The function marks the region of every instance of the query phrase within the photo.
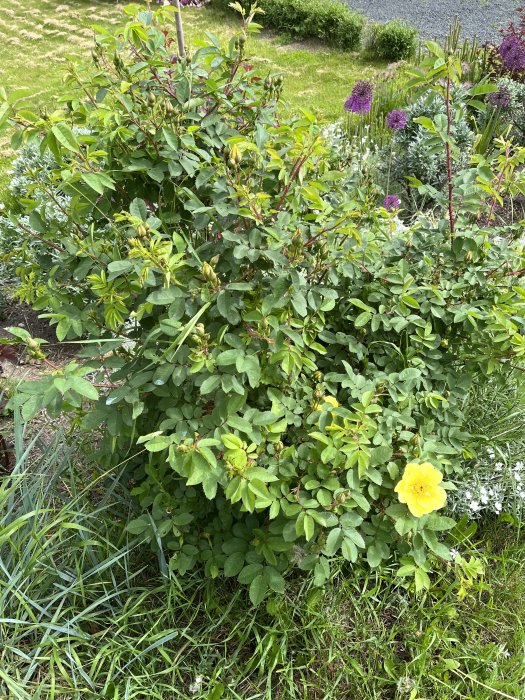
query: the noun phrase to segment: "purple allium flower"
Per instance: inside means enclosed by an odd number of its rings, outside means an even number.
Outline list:
[[[407,115],[402,109],[396,109],[388,113],[386,120],[387,127],[394,130],[401,130],[405,128],[407,123]]]
[[[510,92],[505,86],[501,86],[497,92],[490,93],[487,99],[494,107],[504,109],[508,109],[510,102]]]
[[[359,114],[365,114],[369,113],[371,106],[373,91],[373,86],[370,81],[362,80],[357,82],[352,91],[351,95],[348,96],[344,104],[345,111],[350,111]]]
[[[508,35],[503,40],[499,48],[499,52],[502,60],[506,67],[513,71],[521,71],[525,69],[525,47],[517,36],[513,35]]]
[[[391,212],[396,210],[400,208],[400,201],[397,195],[391,194],[385,197],[383,201],[383,206],[387,211]]]

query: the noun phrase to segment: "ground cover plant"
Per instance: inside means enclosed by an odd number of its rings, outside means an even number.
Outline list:
[[[10,437],[0,494],[0,616],[3,640],[0,691],[11,697],[305,698],[521,698],[525,673],[520,601],[524,583],[522,535],[523,269],[520,210],[525,152],[503,118],[502,85],[487,78],[475,48],[470,52],[429,44],[414,66],[390,67],[388,73],[348,86],[344,106],[356,121],[382,121],[345,144],[338,127],[326,127],[307,109],[297,112],[282,102],[282,75],[261,70],[249,52],[255,18],[244,18],[242,30],[226,47],[213,37],[180,58],[169,8],[147,13],[134,8],[123,31],[99,30],[92,65],[70,70],[59,108],[40,113],[18,95],[6,103],[3,116],[18,130],[11,200],[6,198],[2,234],[18,293],[52,322],[60,339],[82,349],[76,358],[57,363],[45,342],[16,327],[0,346],[4,372],[21,355],[45,368],[41,381],[1,380],[12,401],[0,400]],[[395,190],[395,140],[417,126],[442,168],[440,183],[409,171],[411,189]],[[464,118],[472,135],[468,155],[455,125]],[[422,96],[435,107],[417,116],[409,108]],[[55,421],[39,432],[43,410]]]

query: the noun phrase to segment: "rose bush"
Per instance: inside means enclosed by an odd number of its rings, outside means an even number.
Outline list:
[[[50,252],[20,270],[20,295],[51,319],[61,340],[84,339],[80,358],[40,380],[23,384],[15,400],[27,420],[44,408],[53,416],[65,410],[77,413],[76,424],[100,436],[95,459],[104,469],[125,463],[141,512],[128,526],[158,550],[161,566],[182,573],[200,563],[209,576],[234,576],[249,586],[253,603],[284,589],[283,574],[295,565],[313,573],[319,585],[330,575],[330,559],[340,554],[353,563],[362,554],[374,568],[398,551],[418,587],[427,586],[432,557],[448,558],[448,551],[435,534],[452,527],[453,520],[434,513],[414,517],[393,491],[408,462],[429,462],[446,477],[442,487],[448,489],[472,440],[464,428],[463,403],[468,387],[481,373],[491,373],[525,353],[521,248],[503,238],[496,242],[471,213],[474,189],[481,205],[485,192],[472,186],[468,208],[458,208],[455,236],[444,219],[419,219],[408,229],[382,208],[373,209],[350,189],[343,173],[330,169],[327,149],[313,114],[284,119],[279,103],[280,77],[257,75],[243,55],[251,18],[245,18],[242,34],[224,50],[214,39],[186,60],[175,56],[169,7],[154,12],[138,10],[121,33],[99,32],[94,54],[96,71],[72,70],[63,110],[40,116],[15,103],[4,106],[5,119],[23,126],[14,143],[37,143],[57,161],[25,202],[30,225]],[[66,222],[47,217],[43,194],[59,190],[67,197]]]

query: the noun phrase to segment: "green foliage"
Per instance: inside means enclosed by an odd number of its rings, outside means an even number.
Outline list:
[[[91,472],[86,466],[82,446],[61,431],[49,442],[52,425],[31,436],[32,427],[15,420],[14,436],[18,456],[11,477],[0,481],[0,550],[3,570],[0,582],[0,694],[14,700],[55,697],[76,700],[150,700],[211,699],[304,700],[306,693],[332,700],[361,697],[380,700],[398,690],[401,698],[411,689],[429,700],[443,700],[443,682],[459,696],[493,700],[499,690],[518,698],[522,685],[525,584],[524,546],[504,523],[484,534],[485,542],[497,541],[481,561],[476,550],[466,549],[439,574],[432,593],[416,597],[411,579],[394,575],[392,569],[370,572],[357,565],[350,570],[341,559],[324,590],[314,589],[312,580],[289,580],[284,595],[274,595],[256,610],[249,609],[247,591],[226,581],[209,581],[195,574],[177,577],[160,577],[155,561],[135,539],[125,537],[121,523],[129,516],[129,496],[118,484],[118,473]]]
[[[96,6],[96,19],[93,15],[93,4],[84,0],[73,0],[72,13],[62,12],[60,3],[45,4],[38,0],[7,0],[6,11],[10,18],[3,30],[5,38],[0,47],[0,85],[11,91],[19,88],[21,74],[34,112],[36,107],[45,105],[52,109],[57,95],[61,93],[63,68],[70,56],[89,58],[91,52],[92,24],[115,27],[122,24],[122,5],[128,3],[107,2]],[[350,62],[344,52],[318,44],[313,52],[308,46],[287,44],[281,35],[264,31],[260,36],[252,36],[248,61],[264,71],[269,66],[278,66],[284,77],[283,95],[291,108],[296,109],[305,105],[327,118],[336,119],[339,115],[348,85],[368,75],[371,70],[370,60],[363,56],[356,56]],[[226,13],[213,3],[200,8],[188,6],[182,8],[185,37],[188,46],[193,50],[211,33],[222,41],[227,41],[237,30],[237,14],[232,12]],[[0,158],[0,199],[8,185],[11,151],[2,147]],[[39,37],[37,41],[30,38],[36,33]],[[31,61],[25,59],[30,53]]]
[[[408,60],[412,59],[416,54],[418,47],[418,34],[417,30],[409,26],[400,20],[393,20],[384,24],[375,24],[371,29],[368,43],[368,48],[373,54],[379,58],[391,61]]]
[[[320,39],[328,45],[347,51],[354,51],[359,48],[365,20],[363,16],[350,10],[347,5],[336,0],[262,0],[257,4],[264,12],[264,22],[265,26],[298,38],[307,39]],[[216,4],[226,7],[234,6],[227,0],[216,0]],[[251,0],[242,0],[241,4],[247,9],[251,6]]]
[[[5,115],[25,127],[14,143],[39,141],[41,150],[53,153],[57,166],[38,182],[26,206],[33,226],[52,249],[52,265],[35,260],[22,274],[20,294],[46,313],[61,340],[83,339],[82,357],[38,381],[22,385],[16,403],[28,420],[44,407],[52,417],[71,410],[83,429],[100,432],[97,462],[108,467],[125,462],[143,513],[129,524],[130,532],[148,541],[157,552],[162,571],[184,574],[199,563],[211,578],[223,574],[248,585],[252,603],[284,590],[284,575],[293,565],[312,573],[316,586],[329,579],[331,562],[341,555],[352,563],[362,556],[375,568],[399,551],[419,590],[428,585],[433,560],[450,556],[436,534],[452,527],[453,520],[432,514],[414,519],[392,492],[407,461],[430,460],[453,479],[470,437],[464,430],[463,397],[473,379],[525,354],[522,321],[525,293],[518,281],[509,290],[506,275],[522,267],[521,248],[494,241],[468,210],[476,194],[478,213],[486,195],[484,188],[471,186],[471,199],[458,212],[457,233],[453,238],[445,222],[417,220],[412,228],[398,230],[386,212],[362,204],[358,190],[351,198],[343,174],[329,169],[326,149],[313,116],[307,112],[285,121],[279,113],[279,76],[260,80],[244,62],[243,51],[251,17],[244,19],[242,35],[224,50],[214,39],[186,61],[171,61],[170,10],[163,8],[134,15],[122,33],[98,32],[95,72],[73,71],[64,110],[43,118],[8,102]],[[48,218],[41,196],[52,184],[70,198],[65,225]]]
[[[384,152],[385,162],[390,166],[392,179],[409,192],[410,177],[440,190],[444,187],[447,177],[446,161],[444,157],[443,141],[440,136],[425,127],[431,120],[437,120],[445,129],[446,107],[443,97],[430,90],[422,95],[405,109],[407,116],[407,127],[392,134],[391,146],[386,148]],[[452,128],[455,146],[455,170],[458,171],[465,168],[468,164],[475,136],[469,125],[464,107],[464,95],[457,95],[455,103],[457,108],[454,112],[454,122]],[[411,196],[418,198],[415,192],[410,192]]]

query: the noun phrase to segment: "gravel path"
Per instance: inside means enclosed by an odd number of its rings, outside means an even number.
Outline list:
[[[515,11],[521,0],[346,0],[352,9],[358,10],[374,21],[384,22],[396,18],[400,18],[418,29],[422,38],[428,39],[447,36],[450,25],[457,14],[462,26],[462,37],[471,38],[476,35],[481,42],[497,37],[499,27],[516,18]]]

